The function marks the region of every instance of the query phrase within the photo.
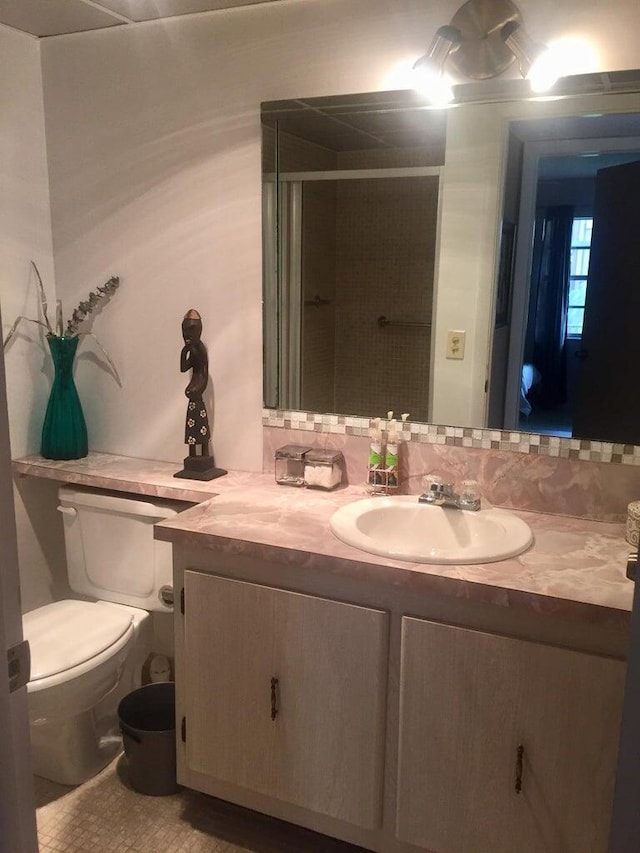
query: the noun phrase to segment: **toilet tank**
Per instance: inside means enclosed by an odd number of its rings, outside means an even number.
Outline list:
[[[189,505],[66,487],[59,488],[59,510],[63,516],[68,579],[72,590],[99,600],[114,602],[152,611],[168,611],[173,609],[160,599],[161,588],[172,588],[172,549],[170,543],[155,541],[153,537],[153,526],[156,522],[173,517]]]

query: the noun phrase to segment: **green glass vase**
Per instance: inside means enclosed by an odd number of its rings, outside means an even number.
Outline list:
[[[47,338],[54,366],[54,378],[43,424],[41,444],[41,455],[45,458],[59,460],[78,459],[86,456],[88,452],[88,442],[86,424],[81,404],[73,378],[73,364],[79,340],[77,336],[69,337],[60,337],[51,334]]]

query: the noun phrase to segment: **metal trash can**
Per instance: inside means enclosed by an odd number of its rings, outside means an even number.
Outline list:
[[[135,690],[122,699],[118,707],[118,714],[131,786],[139,793],[154,796],[160,796],[175,793],[179,787],[176,780],[175,703],[175,684],[171,682],[150,683]]]

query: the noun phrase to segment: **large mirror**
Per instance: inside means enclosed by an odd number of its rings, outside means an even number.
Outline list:
[[[636,268],[640,210],[640,72],[618,72],[565,79],[552,98],[532,99],[523,80],[459,86],[455,105],[447,110],[430,109],[414,92],[387,92],[263,103],[264,392],[266,406],[373,417],[409,411],[412,421],[530,431],[640,445],[640,407],[627,380],[640,352],[635,320],[640,299]]]

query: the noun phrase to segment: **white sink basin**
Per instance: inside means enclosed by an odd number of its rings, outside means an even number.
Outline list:
[[[369,553],[396,559],[425,563],[450,564],[471,564],[498,561],[517,555],[527,549],[533,540],[532,532],[526,523],[508,511],[497,509],[490,509],[474,512],[419,503],[417,496],[391,496],[369,498],[353,502],[337,510],[330,519],[331,530],[343,542]]]

